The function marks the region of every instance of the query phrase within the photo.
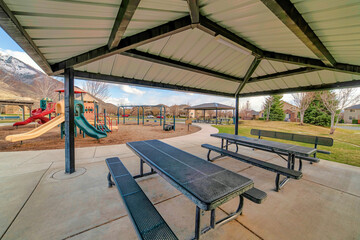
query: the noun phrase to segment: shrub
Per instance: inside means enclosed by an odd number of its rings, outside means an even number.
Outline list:
[[[358,120],[356,119],[352,119],[352,124],[358,124]]]

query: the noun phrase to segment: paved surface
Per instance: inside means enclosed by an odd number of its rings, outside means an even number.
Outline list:
[[[360,127],[354,126],[338,126],[336,127],[350,130],[356,130],[360,131]]]
[[[0,153],[0,238],[5,239],[136,239],[135,233],[116,188],[108,189],[106,176],[108,171],[104,159],[111,156],[119,156],[132,174],[137,174],[139,170],[139,159],[123,144],[112,146],[104,146],[76,149],[76,167],[87,169],[85,173],[66,178],[54,177],[60,175],[64,168],[64,150],[59,150]],[[305,162],[303,169],[304,177],[298,181],[291,181],[278,193],[274,191],[275,174],[229,158],[224,158],[214,161],[217,164],[254,180],[255,187],[267,192],[268,197],[261,206],[245,200],[244,213],[235,220],[205,235],[203,239],[360,239],[360,168],[326,161],[311,165]],[[176,234],[181,239],[189,239],[193,236],[195,216],[195,205],[159,176],[153,175],[138,181],[141,187]],[[203,124],[201,131],[190,135],[162,140],[167,143],[206,159],[207,151],[199,146],[204,143],[219,145],[221,140],[208,136],[218,131],[209,125]],[[285,166],[285,162],[272,153],[252,150],[248,148],[240,148],[240,153]],[[234,199],[216,211],[219,219],[236,208],[238,199]],[[210,217],[208,211],[205,216]]]

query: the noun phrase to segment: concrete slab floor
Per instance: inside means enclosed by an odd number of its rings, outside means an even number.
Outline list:
[[[100,146],[80,149],[76,149],[76,166],[85,168],[86,172],[82,175],[71,179],[59,180],[52,178],[54,173],[64,168],[64,150],[0,153],[0,236],[5,235],[0,239],[137,239],[136,235],[116,188],[108,188],[106,178],[108,170],[104,161],[107,157],[119,156],[132,175],[139,174],[139,159],[124,145]],[[274,192],[275,174],[230,158],[220,158],[213,163],[253,179],[256,187],[268,193],[268,197],[264,203],[259,205],[245,200],[244,213],[236,219],[204,235],[204,239],[360,239],[360,168],[326,161],[311,165],[305,162],[303,170],[304,176],[301,180],[288,182],[280,192]],[[153,175],[137,181],[143,190],[176,234],[181,239],[191,239],[194,233],[195,206],[192,202],[159,176]],[[199,132],[190,135],[162,140],[172,145],[205,159],[208,150],[201,148],[201,144],[208,143],[220,146],[220,140],[208,136],[218,130],[205,124]],[[239,153],[285,166],[287,164],[275,154],[240,147]],[[222,217],[235,210],[239,199],[234,199],[217,209],[217,218]],[[205,212],[203,224],[208,224],[209,212]],[[150,169],[146,166],[145,171]]]

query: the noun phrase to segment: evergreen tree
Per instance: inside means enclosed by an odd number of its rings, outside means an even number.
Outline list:
[[[272,96],[273,100],[270,109],[269,120],[274,121],[283,121],[285,118],[285,114],[283,110],[283,104],[281,101],[281,100],[283,96],[281,95],[274,95]],[[264,113],[266,118],[268,112],[265,108],[265,112]]]
[[[324,105],[320,97],[319,93],[318,92],[308,108],[305,112],[304,117],[304,122],[307,123],[316,125],[321,126],[330,126],[331,120],[331,115]]]

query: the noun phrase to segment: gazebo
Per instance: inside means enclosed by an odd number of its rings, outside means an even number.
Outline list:
[[[67,174],[75,172],[74,135],[74,79],[77,78],[167,89],[222,96],[236,99],[235,134],[238,133],[238,118],[239,98],[273,94],[360,86],[360,28],[355,26],[360,20],[359,8],[360,2],[319,0],[315,1],[277,0],[224,1],[208,0],[176,0],[166,1],[144,0],[70,1],[0,0],[0,25],[30,56],[48,75],[64,75],[66,120],[65,169]]]
[[[216,115],[216,119],[215,121],[217,126],[218,122],[218,110],[234,110],[235,108],[231,106],[226,105],[218,103],[205,103],[203,104],[202,104],[186,108],[184,109],[191,110],[201,110],[203,111],[204,121],[205,123],[206,111],[207,110],[215,110]],[[234,113],[233,115],[235,115]]]

